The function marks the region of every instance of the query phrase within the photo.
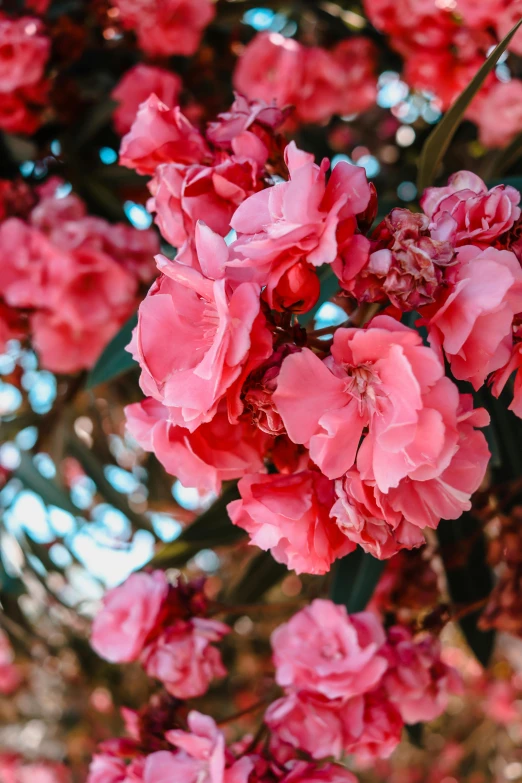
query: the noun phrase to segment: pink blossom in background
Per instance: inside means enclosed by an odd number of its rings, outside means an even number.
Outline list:
[[[499,12],[495,17],[494,22],[496,26],[496,30],[499,38],[501,39],[505,37],[520,19],[522,16],[522,4],[521,0],[509,0],[503,3],[504,8],[499,8]],[[507,48],[518,56],[522,55],[522,31],[519,29],[510,42]]]
[[[250,537],[250,542],[264,550],[270,550],[274,558],[299,573],[323,574],[328,572],[333,561],[349,553],[354,547],[339,530],[329,517],[334,498],[333,493],[333,483],[316,471],[305,471],[289,475],[269,475],[257,474],[244,477],[239,482],[240,500],[229,503],[227,510],[232,522],[247,531]]]
[[[456,670],[445,664],[440,657],[440,644],[436,638],[430,635],[425,635],[414,639],[410,630],[401,626],[396,626],[388,630],[388,641],[383,651],[388,659],[389,668],[384,677],[383,684],[390,699],[406,723],[413,724],[422,721],[430,721],[441,715],[446,709],[450,694],[460,692],[461,682]]]
[[[372,689],[380,679],[388,665],[378,651],[386,639],[380,623],[373,614],[364,612],[348,616],[345,606],[336,605],[327,600],[315,599],[310,605],[297,613],[286,623],[278,627],[273,633],[271,638],[277,683],[285,689],[308,691],[332,699],[340,698],[344,699],[359,695]]]
[[[105,595],[102,609],[94,619],[91,636],[91,645],[100,656],[112,662],[126,662],[136,660],[140,655],[145,645],[150,632],[154,629],[163,605],[167,597],[169,586],[163,571],[156,571],[151,574],[145,573],[133,573],[123,584],[108,591]]]
[[[143,391],[170,408],[169,415],[171,422],[193,431],[201,424],[213,419],[222,398],[229,394],[229,404],[233,404],[233,398],[240,390],[234,392],[233,385],[240,378],[244,366],[252,370],[271,354],[264,317],[260,315],[259,284],[247,282],[231,286],[221,277],[228,255],[228,249],[222,239],[208,230],[202,232],[198,251],[200,264],[212,277],[158,255],[162,275],[154,284],[140,307],[138,325],[130,348],[141,365],[141,386]],[[170,333],[177,336],[165,343],[164,335]]]
[[[333,764],[329,764],[319,767],[314,764],[301,761],[296,761],[292,766],[290,773],[282,778],[281,783],[358,783],[354,774],[344,767]]]
[[[17,133],[31,135],[40,127],[43,121],[43,111],[48,103],[49,95],[49,83],[45,80],[36,84],[23,87],[9,93],[0,93],[0,128],[9,133]]]
[[[113,114],[113,120],[116,131],[122,136],[130,130],[140,106],[153,92],[164,105],[175,106],[179,103],[179,98],[182,88],[182,80],[177,74],[155,66],[140,63],[127,70],[110,95],[118,104]]]
[[[144,783],[160,783],[164,780],[184,780],[195,781],[204,780],[210,783],[224,783],[225,755],[225,743],[224,736],[212,718],[195,711],[191,711],[188,716],[188,721],[189,732],[178,730],[171,730],[166,733],[166,739],[181,751],[168,762],[165,754],[167,778],[154,774],[159,765],[159,754],[155,754],[158,758],[155,762],[150,761],[153,757],[148,758],[145,765]]]
[[[513,343],[512,326],[514,315],[522,311],[522,272],[518,258],[509,251],[489,248],[482,250],[471,245],[459,248],[457,265],[453,285],[444,302],[427,321],[430,342],[435,347],[443,350],[457,379],[470,381],[476,390],[484,383],[488,375],[506,364],[509,360]]]
[[[31,17],[22,17],[15,19],[0,16],[0,94],[11,93],[20,88],[24,88],[37,83],[42,79],[49,54],[50,46],[50,40],[44,33],[43,25],[39,19]]]
[[[148,675],[160,680],[170,694],[179,699],[189,699],[203,695],[208,689],[210,683],[214,678],[223,677],[226,673],[219,651],[210,643],[220,641],[230,630],[227,626],[218,621],[202,618],[194,618],[186,622],[180,620],[169,626],[149,645],[144,650],[141,656],[141,661]]]
[[[518,79],[512,79],[508,82],[500,82],[493,85],[472,103],[467,115],[477,124],[479,132],[479,141],[487,148],[501,148],[507,146],[520,131],[522,124],[522,81]]]
[[[184,164],[201,163],[212,156],[203,137],[183,114],[178,106],[171,108],[160,100],[156,95],[152,94],[140,106],[131,128],[121,141],[120,152],[120,164],[135,170],[141,174],[154,174],[157,166],[162,163],[179,163]]]
[[[87,783],[124,783],[127,779],[127,766],[124,760],[116,756],[113,756],[106,753],[96,753],[93,757],[90,763]]]
[[[148,398],[140,403],[135,403],[125,408],[127,429],[143,449],[154,453],[167,472],[178,477],[184,486],[196,487],[202,492],[220,492],[221,482],[239,478],[248,474],[264,470],[263,457],[268,438],[243,419],[236,424],[230,424],[226,408],[222,405],[210,423],[202,425],[191,434],[187,429],[170,424],[168,408],[152,398]]]
[[[344,719],[347,735],[344,748],[346,753],[353,753],[358,761],[369,761],[388,758],[400,743],[403,729],[403,721],[399,712],[381,688],[364,696],[364,705],[359,724],[353,722],[348,712]]]
[[[9,695],[19,687],[22,681],[21,671],[18,666],[14,663],[14,653],[8,638],[3,631],[0,631],[0,694]]]
[[[214,17],[215,9],[213,0],[113,0],[114,6],[119,10],[122,22],[125,27],[136,32],[138,44],[143,51],[151,55],[192,55],[198,48],[204,30]]]
[[[488,190],[487,185],[474,173],[467,171],[459,171],[449,177],[447,186],[426,188],[421,200],[421,207],[434,224],[446,223],[449,216],[457,223],[455,240],[457,245],[472,244],[481,247],[487,247],[496,239],[511,228],[521,215],[519,204],[521,196],[519,192],[511,186],[499,185]]]
[[[318,47],[306,47],[294,40],[286,38],[278,33],[261,32],[248,44],[238,62],[234,76],[236,90],[251,99],[257,99],[283,107],[290,105],[295,107],[293,117],[304,123],[325,123],[335,114],[352,114],[364,111],[374,104],[376,96],[376,54],[373,44],[365,38],[351,38],[338,44],[331,51]]]
[[[24,322],[17,310],[8,306],[0,300],[0,352],[4,351],[8,341],[14,339],[22,339],[25,334]]]

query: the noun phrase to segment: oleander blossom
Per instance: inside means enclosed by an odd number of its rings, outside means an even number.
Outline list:
[[[203,695],[214,678],[226,675],[219,650],[210,643],[219,641],[231,630],[224,624],[214,620],[196,617],[187,621],[179,620],[170,625],[145,648],[141,656],[141,661],[148,675],[161,681],[169,693],[178,699],[190,699]]]
[[[389,667],[383,679],[383,684],[389,698],[401,715],[405,723],[412,724],[422,721],[431,721],[438,717],[446,710],[450,695],[461,691],[461,682],[457,671],[445,663],[441,658],[440,642],[432,636],[428,634],[414,638],[410,630],[401,626],[394,626],[387,631],[388,639],[383,651],[388,661]]]
[[[214,17],[215,11],[213,0],[113,0],[113,5],[119,10],[124,27],[136,31],[139,46],[146,54],[163,56],[178,55],[190,56],[197,50],[204,30]]]
[[[472,244],[458,249],[458,264],[452,285],[445,300],[430,317],[429,312],[425,318],[431,344],[438,350],[442,350],[450,363],[452,371],[456,378],[470,381],[476,390],[483,385],[488,375],[502,367],[509,361],[513,345],[512,326],[515,315],[522,311],[522,270],[518,259],[512,252],[491,247],[482,250]]]
[[[305,691],[330,699],[345,699],[360,695],[370,690],[378,683],[387,667],[385,659],[378,653],[385,641],[385,634],[379,621],[373,614],[364,612],[349,616],[344,606],[335,605],[331,601],[317,599],[274,631],[271,638],[277,683],[288,691]]]
[[[447,467],[458,439],[457,424],[458,397],[451,382],[444,377],[443,365],[433,350],[424,346],[418,333],[387,316],[377,316],[365,329],[339,328],[335,333],[330,357],[323,361],[308,348],[287,357],[282,365],[273,399],[291,440],[309,447],[311,458],[329,478],[339,478],[356,463],[364,478],[372,478],[381,492],[386,493],[406,477],[425,480],[439,475]],[[366,428],[369,433],[360,441]]]
[[[371,193],[364,169],[344,163],[338,163],[326,184],[326,172],[330,163],[325,159],[320,167],[315,164],[313,156],[300,150],[291,142],[285,150],[285,159],[289,173],[289,180],[265,189],[245,200],[236,211],[230,223],[238,235],[238,240],[232,244],[232,258],[229,264],[229,275],[238,270],[267,285],[269,293],[274,290],[282,277],[297,261],[304,261],[312,267],[334,262],[342,247],[348,246],[357,229],[357,216],[365,211],[370,203]]]
[[[381,492],[370,470],[365,479],[357,469],[350,470],[335,483],[337,500],[331,512],[340,528],[349,539],[379,559],[390,558],[402,549],[410,549],[422,546],[425,542],[422,530],[426,528],[436,528],[441,518],[456,519],[471,507],[470,497],[479,487],[485,474],[490,455],[484,435],[475,428],[487,426],[490,418],[484,409],[473,409],[472,395],[458,395],[456,387],[446,379],[439,390],[441,399],[445,398],[448,409],[458,405],[456,419],[457,439],[448,465],[439,475],[402,479],[396,488],[392,488],[386,493]]]
[[[155,94],[160,101],[168,106],[176,106],[182,89],[182,81],[178,75],[159,67],[139,63],[126,71],[110,95],[118,104],[113,113],[113,121],[116,131],[122,136],[130,130],[135,119],[140,105],[149,98],[150,94]]]
[[[521,215],[519,204],[521,195],[513,186],[498,185],[488,190],[487,185],[474,173],[467,171],[461,171],[452,175],[448,180],[448,185],[443,187],[431,187],[426,189],[421,199],[421,207],[435,225],[447,222],[449,216],[456,222],[455,242],[457,246],[471,244],[480,247],[488,247],[496,239],[511,228]]]
[[[242,373],[247,374],[272,354],[272,340],[260,308],[260,285],[250,282],[231,284],[221,277],[228,258],[228,249],[223,239],[204,226],[195,237],[198,261],[203,273],[158,255],[157,260],[162,273],[139,308],[138,323],[130,349],[142,368],[140,383],[143,391],[168,407],[170,423],[185,427],[192,432],[201,424],[212,420],[222,399],[228,397],[230,419],[236,418],[232,412],[242,413],[236,381],[242,384]],[[176,339],[164,340],[165,334],[176,335]]]
[[[260,474],[248,475],[241,479],[238,486],[242,499],[228,504],[227,510],[233,523],[247,531],[250,537],[250,543],[264,550],[270,550],[275,560],[285,564],[298,573],[324,574],[330,570],[332,562],[353,550],[355,546],[343,534],[329,517],[334,498],[333,483],[317,471],[308,470],[287,475],[266,475]]]
[[[22,675],[20,669],[14,660],[14,652],[8,638],[3,631],[0,631],[0,694],[8,695],[14,692],[20,685],[22,681]]]
[[[422,213],[413,213],[406,209],[395,208],[374,231],[367,256],[363,253],[353,254],[345,261],[340,259],[334,263],[333,268],[340,280],[342,287],[353,295],[358,301],[379,302],[389,301],[400,310],[414,310],[433,302],[441,293],[447,268],[456,262],[455,251],[451,240],[455,223],[451,218],[443,224],[430,228],[430,219]]]
[[[102,657],[112,662],[126,662],[137,660],[145,645],[147,638],[156,625],[169,591],[169,585],[163,571],[156,571],[151,574],[143,573],[132,574],[123,584],[110,590],[105,594],[103,606],[93,622],[91,638],[91,646]]]
[[[169,421],[169,410],[154,398],[149,398],[125,407],[127,429],[141,447],[146,451],[154,453],[167,472],[177,477],[184,486],[196,487],[200,492],[220,492],[222,482],[235,479],[264,470],[263,457],[269,438],[243,417],[234,425],[230,423],[226,409],[222,405],[210,423],[201,425],[192,433],[187,429],[173,425]]]
[[[15,19],[2,16],[0,20],[0,95],[9,94],[18,89],[33,86],[42,79],[50,48],[50,40],[44,33],[42,22],[36,18],[25,16]]]

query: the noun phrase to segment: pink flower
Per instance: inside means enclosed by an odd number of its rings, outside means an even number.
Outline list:
[[[42,110],[48,98],[48,83],[44,83],[19,89],[9,93],[0,93],[0,128],[10,133],[17,133],[31,135],[42,125]]]
[[[460,171],[450,177],[447,186],[427,188],[421,200],[422,208],[435,224],[446,221],[450,215],[457,224],[456,245],[472,243],[477,246],[488,247],[492,241],[511,228],[520,215],[520,193],[511,186],[498,185],[488,190],[484,182],[476,175],[468,171]]]
[[[236,424],[230,424],[226,409],[220,408],[211,422],[202,425],[192,433],[186,429],[172,425],[168,419],[169,410],[151,397],[140,403],[135,403],[125,408],[128,430],[143,449],[154,453],[167,472],[175,476],[187,487],[196,487],[203,492],[220,492],[221,482],[239,478],[253,472],[262,471],[264,466],[263,458],[268,438],[242,419]]]
[[[218,115],[217,120],[208,124],[206,131],[206,138],[213,144],[238,153],[236,145],[238,141],[253,136],[259,137],[261,141],[266,138],[266,133],[271,134],[283,124],[289,112],[279,107],[275,102],[266,102],[262,100],[249,100],[241,94],[235,94],[235,99],[229,110]]]
[[[476,389],[480,388],[488,375],[506,364],[510,357],[512,345],[512,325],[514,316],[522,310],[522,272],[519,261],[512,252],[493,248],[483,249],[472,246],[460,247],[453,286],[444,302],[427,321],[430,341],[433,346],[443,350],[451,365],[452,371],[456,378],[470,381]]]
[[[441,292],[446,267],[456,262],[455,251],[451,242],[454,223],[452,219],[430,231],[429,218],[421,213],[412,213],[406,209],[395,208],[373,232],[371,250],[367,262],[361,269],[350,270],[350,263],[336,261],[333,268],[340,278],[342,287],[352,293],[358,301],[389,301],[401,310],[411,310],[433,302]]]
[[[403,721],[399,712],[394,705],[388,699],[384,690],[380,689],[366,695],[360,725],[345,717],[345,725],[348,736],[345,741],[344,752],[355,754],[358,761],[369,761],[388,758],[400,743],[403,727]]]
[[[371,192],[363,169],[342,162],[334,168],[327,185],[324,178],[329,162],[325,159],[320,167],[315,164],[313,156],[298,149],[293,141],[284,151],[291,181],[281,183],[256,193],[241,204],[232,218],[231,225],[239,235],[232,247],[235,257],[229,264],[230,269],[248,270],[254,277],[273,288],[288,269],[300,259],[306,260],[312,267],[334,262],[339,252],[337,230],[353,234],[356,221],[355,216],[364,211],[370,202]]]
[[[291,772],[282,778],[281,783],[358,783],[356,778],[347,768],[333,764],[329,764],[319,767],[314,764],[301,761],[296,761],[291,768]]]
[[[224,737],[212,718],[195,711],[191,711],[188,716],[188,724],[190,732],[178,730],[171,730],[166,733],[166,739],[180,750],[176,755],[168,754],[172,757],[168,760],[166,751],[160,760],[158,753],[147,759],[145,767],[144,783],[168,783],[168,781],[182,781],[188,783],[198,783],[203,780],[207,783],[224,783],[225,761],[225,744]],[[162,768],[167,775],[157,773]],[[159,758],[152,762],[154,756]]]
[[[510,0],[506,3],[503,3],[504,7],[495,17],[494,22],[496,26],[496,30],[499,38],[501,39],[505,37],[520,19],[522,15],[522,4],[521,0]],[[512,39],[509,45],[509,50],[520,56],[522,53],[522,32],[519,30]]]
[[[102,608],[93,622],[91,644],[94,650],[102,657],[112,662],[127,662],[137,659],[145,646],[147,638],[156,625],[161,610],[168,593],[168,583],[163,572],[156,571],[151,574],[143,573],[132,574],[123,584],[108,591],[105,596]]]
[[[231,630],[221,622],[200,618],[194,618],[187,622],[180,620],[166,628],[142,653],[141,660],[148,675],[160,680],[170,694],[179,699],[189,699],[203,695],[208,689],[211,681],[216,677],[223,677],[226,673],[219,651],[210,643],[218,641]]]
[[[152,195],[147,204],[148,211],[157,213],[155,221],[164,237],[169,243],[178,248],[194,235],[197,222],[201,219],[214,231],[223,236],[227,235],[230,230],[230,221],[237,207],[250,195],[261,187],[257,174],[257,165],[249,160],[240,161],[225,157],[214,166],[170,164],[160,165],[156,170],[156,174],[149,184],[149,189]]]
[[[20,313],[15,309],[8,306],[0,299],[0,351],[3,352],[8,341],[14,339],[22,339],[26,331],[24,321]]]
[[[21,671],[14,662],[14,653],[7,637],[1,630],[0,633],[0,694],[9,695],[18,688],[22,681]]]
[[[456,420],[457,397],[454,396],[454,409],[440,395],[445,386],[442,364],[433,350],[423,346],[419,334],[386,316],[379,316],[365,329],[337,329],[330,356],[323,362],[308,348],[284,359],[273,399],[291,440],[309,447],[311,458],[329,478],[340,477],[357,462],[365,461],[365,473],[370,472],[380,490],[386,493],[407,476],[424,479],[437,475],[447,467],[457,439]],[[361,446],[360,441],[366,427],[369,431]]]
[[[428,473],[418,479],[406,478],[400,481],[396,488],[390,488],[387,494],[380,491],[368,465],[367,454],[361,461],[362,476],[354,468],[336,483],[337,501],[332,509],[332,514],[343,532],[349,539],[379,559],[391,557],[403,548],[411,549],[424,544],[423,527],[436,528],[441,518],[456,519],[465,511],[471,508],[470,496],[479,488],[484,476],[490,456],[485,437],[474,428],[485,426],[490,420],[484,408],[474,410],[471,395],[460,395],[460,402],[455,386],[447,379],[439,385],[438,394],[450,410],[458,404],[456,423],[457,441],[452,450],[449,463],[440,475],[432,476]]]
[[[215,8],[212,0],[158,0],[113,0],[120,11],[123,24],[129,29],[135,29],[140,49],[151,55],[181,55],[190,56],[197,50],[204,30],[213,19],[215,14]]]
[[[139,106],[136,118],[129,132],[123,137],[120,148],[120,164],[143,174],[154,174],[156,167],[162,163],[180,163],[185,164],[200,163],[211,155],[205,141],[199,132],[182,113],[178,106],[171,109],[153,94]]]
[[[495,25],[506,4],[504,0],[481,0],[480,5],[473,0],[457,0],[456,7],[457,13],[463,17],[465,24],[471,27],[487,27]],[[512,0],[508,0],[509,4],[512,5]],[[511,25],[512,28],[518,19]]]
[[[305,471],[289,475],[252,475],[242,478],[239,484],[241,499],[230,503],[227,509],[232,522],[247,531],[253,544],[264,550],[270,550],[274,558],[299,573],[323,574],[328,572],[333,561],[355,549],[328,517],[334,500],[332,483],[317,471]]]
[[[303,78],[304,58],[304,48],[296,41],[276,33],[263,32],[256,35],[245,49],[235,69],[233,81],[236,90],[251,100],[261,100],[268,104],[274,103],[280,107],[295,104]]]
[[[96,753],[93,757],[89,767],[89,773],[87,779],[87,783],[124,783],[127,779],[127,766],[124,760],[115,756],[112,756],[106,753]]]
[[[521,107],[522,95],[522,81],[518,79],[512,79],[508,82],[498,82],[493,85],[472,104],[468,113],[469,118],[478,125],[479,133],[479,140],[486,148],[501,148],[507,146],[519,132],[522,124],[522,111]]]
[[[310,605],[293,616],[290,621],[278,627],[271,636],[277,683],[282,687],[311,692],[322,695],[329,699],[347,698],[359,695],[369,690],[377,684],[386,668],[386,661],[377,653],[385,640],[384,630],[373,614],[363,612],[349,616],[345,607],[334,604],[327,600],[316,599]]]
[[[522,418],[522,342],[518,341],[513,348],[509,361],[501,368],[491,375],[492,388],[494,396],[499,397],[506,384],[514,372],[516,372],[513,389],[513,400],[509,407],[518,417]]]
[[[182,89],[182,81],[178,75],[162,68],[139,63],[127,71],[112,92],[111,97],[119,104],[113,114],[113,121],[117,132],[121,135],[128,133],[136,117],[140,105],[154,92],[160,102],[169,106],[178,105],[180,93]]]
[[[46,63],[49,55],[50,41],[43,33],[43,26],[40,20],[32,17],[22,17],[15,19],[4,17],[0,19],[0,93],[11,93],[20,88],[36,84],[42,79]],[[5,99],[2,94],[1,100]]]
[[[383,684],[388,696],[399,712],[406,723],[413,724],[422,721],[430,721],[441,715],[447,707],[450,694],[459,691],[461,684],[456,670],[446,665],[440,658],[440,644],[436,638],[428,634],[414,640],[410,630],[401,626],[396,626],[388,630],[388,641],[383,651],[388,659],[389,668],[384,677]]]
[[[143,391],[169,407],[171,422],[193,431],[203,423],[211,420],[224,396],[228,394],[230,405],[235,405],[234,398],[241,391],[233,386],[246,367],[250,372],[270,355],[269,334],[260,311],[260,286],[255,283],[242,283],[232,286],[223,279],[214,279],[221,274],[228,256],[228,250],[222,238],[205,229],[196,238],[199,263],[213,278],[158,255],[158,261],[163,274],[154,284],[139,309],[139,321],[131,347],[142,368],[141,383]],[[176,340],[165,343],[165,333],[176,334]]]
[[[254,425],[263,432],[273,436],[284,434],[285,428],[273,402],[273,394],[277,386],[277,381],[283,360],[287,356],[300,350],[294,344],[286,343],[277,348],[269,358],[252,373],[247,377],[242,389],[242,397],[246,414],[250,416]]]

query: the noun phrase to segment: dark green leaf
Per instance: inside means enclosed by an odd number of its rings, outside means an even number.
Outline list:
[[[244,531],[233,524],[230,519],[226,510],[228,503],[239,498],[239,494],[235,485],[225,490],[218,500],[206,511],[202,514],[174,541],[164,546],[151,560],[150,565],[163,568],[178,567],[184,564],[201,550],[234,543],[244,537]]]
[[[336,603],[345,605],[349,613],[358,612],[364,610],[372,596],[376,586],[385,567],[386,561],[378,560],[358,547],[355,551],[341,559],[335,566],[330,598]]]
[[[91,140],[94,135],[111,121],[112,115],[118,103],[114,100],[110,98],[109,98],[95,104],[90,112],[82,119],[81,128],[75,136],[73,141],[76,148],[80,147]]]
[[[38,470],[33,461],[32,455],[22,451],[20,465],[14,472],[14,477],[19,479],[26,489],[31,490],[41,497],[43,502],[47,505],[56,506],[74,515],[82,515],[82,511],[74,505],[68,493],[57,484],[54,480],[45,478]]]
[[[98,360],[96,364],[87,377],[86,388],[91,389],[100,384],[110,381],[137,366],[132,357],[125,349],[131,339],[133,330],[137,324],[137,314],[134,314],[122,327],[118,333],[107,346]]]
[[[423,748],[423,736],[424,724],[420,723],[418,723],[411,725],[407,725],[405,726],[408,737],[410,743],[419,748]]]
[[[432,184],[438,167],[443,158],[445,153],[449,146],[468,106],[483,84],[488,74],[492,71],[518,29],[522,23],[522,18],[495,48],[483,64],[469,84],[458,97],[429,136],[424,145],[419,159],[418,176],[418,189],[421,194],[424,189]]]
[[[288,568],[283,564],[277,563],[269,552],[259,552],[249,563],[239,582],[228,597],[229,602],[251,603],[260,599],[264,594],[281,580],[288,572]]]
[[[496,177],[500,177],[504,172],[509,170],[518,160],[522,154],[522,133],[519,133],[508,146],[497,154],[493,160],[491,168]]]
[[[457,606],[469,606],[487,598],[493,586],[492,574],[486,559],[486,544],[480,523],[470,514],[463,514],[458,520],[450,521],[442,520],[437,531],[451,599]],[[480,609],[463,617],[458,623],[472,651],[483,666],[487,667],[494,647],[495,635],[494,631],[483,631],[479,629],[477,623],[481,613]]]

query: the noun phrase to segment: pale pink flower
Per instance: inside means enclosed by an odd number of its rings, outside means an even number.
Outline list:
[[[238,238],[232,247],[234,257],[229,264],[230,269],[240,269],[248,272],[257,280],[274,285],[286,270],[302,258],[314,267],[334,262],[339,252],[337,230],[353,233],[357,215],[363,212],[370,202],[371,194],[364,169],[344,163],[337,164],[326,184],[325,177],[329,163],[326,158],[319,167],[314,162],[313,155],[300,151],[292,141],[285,150],[285,159],[289,170],[290,180],[273,186],[253,195],[241,204],[231,220],[231,226],[238,232]]]
[[[479,141],[487,148],[501,148],[507,146],[519,132],[522,125],[522,81],[518,79],[512,79],[508,82],[498,82],[493,85],[473,102],[468,112],[468,118],[478,125],[479,135]]]
[[[334,500],[333,483],[316,471],[306,471],[289,475],[269,475],[257,474],[244,477],[239,482],[240,500],[230,503],[227,509],[232,522],[247,531],[253,544],[264,550],[270,550],[276,561],[284,563],[298,573],[324,574],[328,572],[333,561],[355,549],[328,516]]]
[[[160,680],[170,694],[179,699],[191,699],[202,695],[207,691],[211,681],[226,674],[218,649],[210,643],[220,641],[231,629],[219,621],[196,617],[187,621],[179,620],[170,625],[146,647],[141,656],[141,661],[148,675]]]
[[[20,17],[16,19],[1,17],[0,22],[0,93],[11,93],[20,88],[36,84],[42,79],[50,48],[50,40],[44,33],[44,29],[42,23],[39,19],[31,17]],[[0,101],[4,100],[3,94]]]
[[[481,0],[479,4],[474,0],[456,0],[455,10],[459,16],[462,16],[466,25],[479,28],[484,27],[494,26],[502,13],[506,4],[506,0]],[[508,5],[513,5],[512,0],[508,0]],[[453,11],[453,5],[447,5]],[[513,27],[518,18],[511,26]]]
[[[195,711],[191,711],[188,716],[188,726],[191,731],[171,730],[165,733],[166,739],[178,748],[180,752],[167,763],[165,771],[170,769],[168,779],[162,775],[152,774],[153,768],[157,770],[159,766],[158,761],[154,764],[149,764],[151,757],[146,761],[144,783],[165,783],[176,780],[182,780],[187,783],[224,783],[225,765],[226,761],[224,737],[212,718]]]
[[[474,173],[467,171],[461,171],[452,175],[448,180],[448,185],[444,187],[431,187],[426,189],[421,200],[421,207],[436,225],[441,221],[446,221],[450,215],[457,224],[455,240],[457,245],[473,243],[473,245],[487,247],[502,234],[510,229],[521,214],[519,204],[521,196],[517,190],[510,186],[499,185],[488,190],[487,185]]]
[[[225,407],[221,407],[210,422],[199,427],[192,433],[186,429],[172,425],[168,419],[169,410],[154,398],[148,398],[144,401],[125,407],[127,429],[144,450],[154,453],[167,472],[175,476],[187,487],[196,487],[202,492],[220,492],[221,482],[235,479],[264,469],[263,458],[268,438],[242,418],[237,424],[231,424]]]
[[[277,105],[275,101],[269,102],[261,100],[249,100],[241,94],[235,94],[235,100],[228,111],[220,114],[214,122],[207,123],[206,138],[213,144],[238,153],[235,147],[238,139],[244,140],[245,136],[260,135],[260,141],[267,138],[258,132],[263,128],[267,133],[272,133],[283,124],[288,112]]]
[[[473,409],[471,395],[460,395],[460,401],[455,387],[447,378],[438,388],[439,397],[452,409],[457,404],[457,438],[448,466],[438,475],[430,477],[429,473],[417,480],[408,477],[400,481],[396,488],[390,488],[387,494],[381,492],[376,484],[368,458],[363,452],[360,466],[362,475],[354,468],[336,483],[337,501],[332,509],[332,514],[345,535],[375,557],[382,559],[390,557],[403,548],[411,549],[424,544],[423,528],[436,528],[441,518],[456,519],[465,511],[471,508],[470,496],[479,488],[484,476],[490,455],[484,435],[474,428],[486,425],[490,421],[485,409]]]
[[[158,67],[139,63],[126,72],[111,93],[111,97],[119,104],[113,114],[113,121],[117,132],[122,135],[126,134],[130,129],[136,117],[140,105],[154,93],[160,101],[168,106],[177,106],[182,88],[182,80],[177,74]]]
[[[170,108],[153,94],[140,105],[133,125],[127,134],[123,137],[120,148],[120,164],[144,174],[154,174],[156,167],[162,163],[180,163],[184,164],[201,163],[211,155],[204,139],[200,133],[183,114],[179,107]]]
[[[522,710],[518,692],[512,681],[506,680],[498,680],[487,683],[486,692],[483,707],[484,713],[490,718],[501,725],[510,726],[518,724],[522,724]]]
[[[316,599],[307,607],[297,613],[286,623],[280,626],[272,633],[271,641],[278,685],[288,689],[309,691],[331,699],[352,697],[367,692],[377,684],[386,668],[386,662],[378,652],[385,640],[384,630],[374,614],[364,612],[348,615],[345,607],[326,600]]]
[[[157,167],[155,177],[147,184],[152,195],[147,204],[148,211],[156,213],[155,221],[165,239],[175,247],[180,248],[188,239],[193,238],[197,222],[201,219],[214,231],[225,237],[230,230],[230,221],[237,207],[249,196],[262,186],[257,176],[257,164],[247,160],[235,160],[224,155],[222,159],[213,166],[166,164]]]
[[[156,571],[151,574],[145,573],[133,573],[123,584],[108,591],[105,595],[102,608],[94,619],[91,636],[91,645],[100,656],[112,662],[126,662],[136,660],[142,652],[151,631],[155,628],[160,612],[167,597],[169,586],[163,571]]]
[[[345,752],[355,754],[358,761],[369,761],[388,758],[398,746],[401,740],[403,724],[400,713],[394,704],[390,702],[385,691],[381,688],[364,696],[364,704],[360,723],[352,721],[350,713],[344,707],[343,714],[346,736],[344,748]]]
[[[126,28],[135,30],[140,48],[149,55],[192,55],[198,48],[204,29],[213,20],[215,13],[215,3],[211,0],[113,0],[115,6],[119,9],[122,22]]]
[[[97,753],[92,758],[87,779],[87,783],[124,783],[127,779],[127,766],[124,760],[118,757],[110,755],[106,753]]]
[[[499,39],[501,39],[505,37],[520,19],[522,16],[522,0],[511,0],[503,3],[504,7],[495,17],[494,21]],[[519,29],[509,44],[509,50],[520,56],[522,53],[522,31]]]
[[[407,627],[395,626],[388,630],[388,641],[382,652],[386,655],[389,666],[383,680],[383,685],[390,699],[406,723],[413,724],[422,721],[430,721],[438,717],[445,711],[451,694],[460,691],[461,683],[458,673],[442,661],[439,641],[429,633],[414,639],[411,631]]]
[[[157,257],[163,274],[154,284],[140,307],[138,324],[131,347],[142,368],[141,383],[143,391],[169,407],[171,422],[193,431],[203,423],[212,419],[222,398],[229,394],[229,404],[234,405],[232,398],[239,397],[240,389],[234,389],[234,383],[241,377],[244,368],[250,372],[273,352],[268,344],[271,338],[260,310],[260,286],[255,283],[242,283],[232,286],[223,279],[218,279],[228,258],[228,249],[223,239],[208,229],[200,231],[200,242],[196,241],[200,266],[209,276],[161,256]],[[176,335],[176,339],[165,342],[165,334]]]
[[[473,246],[464,246],[458,250],[458,262],[452,287],[445,301],[427,321],[430,343],[438,350],[442,349],[450,363],[452,371],[456,378],[470,381],[477,390],[489,374],[505,365],[509,361],[512,347],[512,325],[514,316],[522,310],[522,270],[516,256],[510,251],[489,248],[482,250]]]
[[[282,365],[273,399],[291,440],[309,447],[311,458],[329,478],[339,478],[357,462],[365,461],[365,474],[371,477],[381,491],[386,493],[406,477],[427,479],[440,474],[448,465],[458,437],[456,423],[458,396],[453,394],[450,404],[444,397],[443,365],[434,351],[424,346],[418,333],[387,316],[378,316],[364,329],[337,329],[330,355],[324,362],[308,348],[287,357]],[[366,427],[369,431],[361,446],[360,441]]]

